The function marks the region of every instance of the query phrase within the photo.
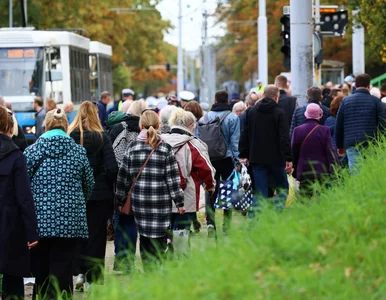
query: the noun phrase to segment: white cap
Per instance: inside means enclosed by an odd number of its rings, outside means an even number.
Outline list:
[[[258,79],[257,78],[256,83],[262,83],[262,80]]]
[[[122,95],[127,94],[135,95],[134,91],[130,89],[123,89],[122,91]]]
[[[189,101],[193,100],[195,96],[192,92],[188,91],[183,91],[179,93],[179,96],[182,101]]]

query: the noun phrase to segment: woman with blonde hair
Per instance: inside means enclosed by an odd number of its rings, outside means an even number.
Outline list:
[[[119,212],[114,212],[114,221],[115,233],[114,246],[115,256],[113,269],[116,271],[121,271],[126,273],[130,273],[134,266],[136,248],[136,244],[138,236],[137,228],[135,222],[134,217],[131,215],[120,214]],[[148,104],[143,100],[137,100],[132,103],[127,111],[127,114],[121,123],[114,126],[110,132],[110,136],[113,142],[113,148],[116,149],[121,148],[126,149],[127,145],[136,139],[140,131],[139,124],[139,118],[142,112],[148,108]],[[123,151],[115,151],[117,163],[119,164],[123,161]],[[128,102],[130,100],[126,100],[124,103]]]
[[[30,184],[27,172],[25,158],[22,152],[19,148],[12,140],[13,130],[15,125],[12,117],[12,113],[8,112],[6,108],[0,106],[0,221],[0,273],[3,274],[1,295],[3,299],[24,299],[24,291],[23,276],[28,276],[30,273],[30,258],[29,247],[33,247],[37,245],[39,238],[38,228],[33,198],[30,187]]]
[[[105,254],[107,233],[106,228],[107,221],[109,214],[112,210],[114,197],[113,186],[116,179],[118,168],[115,157],[109,137],[104,132],[99,120],[98,113],[98,107],[93,102],[85,101],[80,106],[78,112],[68,130],[68,134],[74,139],[76,143],[84,147],[87,153],[87,157],[94,174],[95,186],[91,196],[86,207],[89,236],[88,240],[83,243],[77,266],[79,274],[76,283],[76,289],[88,288],[90,283],[103,283],[104,277]]]
[[[141,131],[136,141],[130,143],[124,157],[118,173],[116,195],[118,210],[124,205],[128,193],[133,185],[131,197],[133,213],[140,237],[140,251],[145,270],[149,262],[153,260],[160,260],[159,254],[165,246],[167,233],[170,223],[170,218],[172,211],[172,202],[174,202],[179,214],[183,214],[185,210],[184,205],[184,195],[180,185],[180,177],[177,163],[171,146],[161,140],[157,133],[159,126],[159,117],[153,110],[144,110],[141,115],[139,124]]]
[[[86,150],[66,134],[68,127],[68,119],[63,109],[54,109],[46,113],[45,124],[46,132],[39,137],[35,143],[26,149],[24,153],[27,159],[27,168],[30,179],[37,217],[40,237],[39,244],[31,250],[31,258],[33,274],[36,279],[34,290],[34,300],[39,294],[50,299],[57,299],[58,297],[71,298],[73,293],[73,267],[78,256],[79,245],[82,239],[88,239],[88,229],[86,215],[86,201],[90,198],[94,185],[93,172],[86,157]]]
[[[196,220],[196,213],[199,207],[200,189],[200,183],[204,182],[204,187],[209,193],[214,191],[216,182],[214,178],[215,174],[215,170],[210,161],[207,146],[201,141],[194,136],[196,120],[195,116],[191,113],[179,108],[172,112],[169,122],[171,126],[171,132],[161,135],[162,139],[171,145],[180,169],[180,175],[184,192],[184,201],[186,212],[183,216],[177,218],[176,209],[173,210],[172,223],[172,228],[185,229],[190,230],[192,222]]]

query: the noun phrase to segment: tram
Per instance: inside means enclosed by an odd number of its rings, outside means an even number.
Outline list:
[[[89,54],[90,74],[90,86],[91,100],[96,101],[100,99],[100,94],[104,91],[109,91],[112,96],[113,94],[112,67],[112,47],[108,45],[95,41],[91,41],[90,44]]]

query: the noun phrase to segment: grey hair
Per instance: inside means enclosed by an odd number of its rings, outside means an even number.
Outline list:
[[[279,90],[275,85],[271,84],[269,85],[267,85],[264,90],[264,96],[272,99],[278,95],[279,91]]]
[[[138,101],[134,101],[130,106],[127,111],[127,114],[140,117],[142,112],[146,109],[148,108],[148,103],[143,100],[136,100]],[[128,101],[127,99],[126,101]]]
[[[160,115],[161,123],[164,124],[168,124],[169,122],[169,120],[173,111],[177,109],[177,107],[173,105],[167,105],[161,110]]]
[[[0,107],[6,107],[6,103],[4,98],[1,96],[0,97]]]
[[[246,108],[244,102],[242,101],[240,101],[238,102],[235,104],[234,104],[232,112],[235,113],[238,108],[242,109],[244,112]]]
[[[170,127],[177,126],[187,128],[191,125],[191,124],[196,122],[196,118],[193,114],[193,113],[186,111],[180,108],[176,108],[172,113],[169,122]]]

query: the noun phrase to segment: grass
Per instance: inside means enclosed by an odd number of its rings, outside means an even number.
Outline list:
[[[228,237],[219,237],[217,247],[203,238],[193,240],[194,246],[190,257],[185,260],[169,261],[149,274],[136,274],[128,278],[109,277],[106,285],[93,289],[89,299],[277,299],[385,299],[386,293],[386,143],[385,141],[367,151],[367,157],[357,175],[350,175],[345,172],[332,181],[331,187],[321,191],[321,195],[309,200],[303,199],[302,203],[296,202],[281,213],[265,208],[257,221],[244,219],[234,226]]]

